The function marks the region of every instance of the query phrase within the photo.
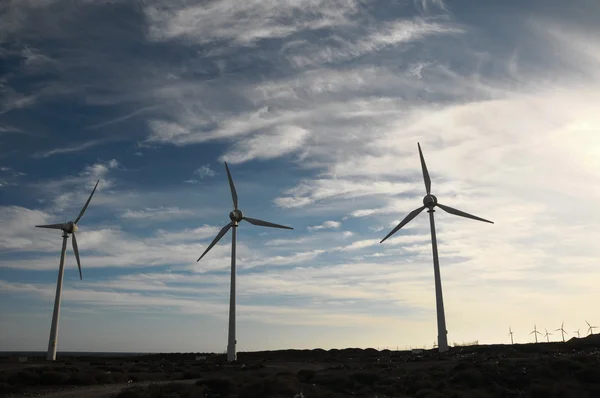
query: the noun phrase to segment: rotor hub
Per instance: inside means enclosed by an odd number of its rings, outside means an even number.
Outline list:
[[[67,223],[66,226],[65,232],[69,233],[70,234],[74,233],[78,231],[78,226],[73,222],[71,221]]]
[[[437,197],[431,194],[427,194],[423,199],[423,205],[431,209],[432,208],[437,205]]]
[[[243,216],[243,214],[241,210],[232,210],[234,211],[230,212],[229,217],[232,222],[239,222],[242,220]]]

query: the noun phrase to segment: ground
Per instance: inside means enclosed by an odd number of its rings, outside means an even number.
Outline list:
[[[417,355],[407,351],[379,351],[372,349],[318,350],[291,350],[239,353],[236,364],[227,364],[223,355],[206,354],[206,360],[195,361],[196,354],[158,354],[129,357],[66,357],[54,363],[47,363],[41,358],[22,363],[9,362],[5,357],[0,365],[0,397],[43,396],[47,398],[190,398],[195,397],[244,398],[287,397],[291,398],[328,397],[554,397],[600,398],[600,335],[593,335],[583,339],[572,339],[565,343],[552,343],[456,347],[443,354],[429,350]]]

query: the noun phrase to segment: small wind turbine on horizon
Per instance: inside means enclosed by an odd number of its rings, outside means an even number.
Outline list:
[[[75,255],[79,271],[80,279],[82,281],[82,276],[80,259],[76,236],[78,229],[78,223],[84,214],[98,185],[98,180],[87,201],[80,212],[75,221],[71,221],[61,224],[39,225],[34,226],[39,228],[56,229],[63,231],[63,239],[57,284],[53,314],[49,341],[47,355],[47,360],[52,361],[56,360],[56,356],[58,333],[58,329],[60,310],[62,287],[64,271],[64,264],[67,242],[69,235],[72,235],[72,243],[73,251]]]
[[[580,338],[580,329],[578,329],[572,333],[576,333],[578,338]]]
[[[230,289],[230,299],[229,322],[227,352],[227,359],[230,363],[236,360],[236,332],[235,328],[236,290],[236,242],[237,228],[239,223],[244,220],[254,225],[292,230],[293,228],[264,221],[247,217],[243,215],[242,211],[238,209],[238,196],[227,163],[225,162],[226,169],[233,202],[234,210],[229,213],[229,218],[232,221],[222,228],[204,252],[198,259],[197,262],[201,260],[208,252],[212,247],[216,245],[223,236],[232,228],[231,276]]]
[[[593,329],[595,329],[599,327],[597,326],[592,326],[587,320],[585,321],[588,326],[588,335],[593,335]]]
[[[513,330],[512,332],[510,325],[509,327],[509,335],[511,339],[511,344],[515,345],[514,344],[513,337]]]
[[[438,348],[439,352],[444,352],[448,350],[447,333],[443,301],[442,289],[436,236],[434,218],[435,206],[439,207],[448,213],[459,216],[493,224],[493,222],[438,203],[436,196],[431,194],[431,182],[419,142],[418,147],[422,171],[426,189],[426,195],[423,199],[423,206],[412,211],[387,235],[379,242],[382,243],[408,223],[426,208],[428,208],[430,223],[431,237],[433,253],[434,273],[434,277],[436,297],[437,322],[438,330]]]
[[[537,335],[540,334],[540,335],[542,334],[538,331],[537,330],[535,323],[534,325],[534,330],[528,335],[534,334],[535,338],[535,343],[538,343]]]
[[[561,328],[554,330],[557,331],[561,331],[562,339],[563,342],[565,342],[565,338],[564,337],[565,333],[568,334],[564,329],[564,320],[561,324]]]
[[[546,333],[545,332],[545,336],[547,339],[548,344],[550,342],[549,340],[549,336],[553,334],[551,333],[550,333],[546,330],[548,329],[545,329]]]

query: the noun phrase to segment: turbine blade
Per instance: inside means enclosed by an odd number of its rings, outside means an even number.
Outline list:
[[[493,224],[493,222],[473,215],[467,213],[438,203],[436,204],[445,211],[451,214],[468,218]]]
[[[423,206],[419,208],[414,210],[410,213],[387,235],[379,242],[382,243],[391,236],[399,230],[405,225],[417,216],[421,211],[425,209],[425,206]]]
[[[224,236],[231,227],[231,223],[229,223],[219,231],[219,232],[216,236],[211,243],[197,261],[197,262],[206,255],[209,250]]]
[[[225,161],[225,165],[227,173],[229,183],[233,201],[234,209],[237,210],[238,208],[238,198],[237,194],[232,177],[231,176],[227,163]]]
[[[242,219],[245,220],[254,225],[260,226],[278,228],[287,229],[294,230],[292,229],[294,228],[281,225],[268,222],[260,220],[247,217],[243,216]]]
[[[591,327],[591,326],[587,320],[585,321],[588,326]]]
[[[427,194],[430,194],[431,188],[431,182],[426,165],[422,151],[420,145],[420,143],[418,143],[418,147],[420,158],[421,165]]]
[[[76,219],[74,222],[76,225],[78,222],[82,217],[86,210],[99,183],[99,179],[96,184],[87,201]]]
[[[79,271],[80,276],[80,280],[82,280],[82,275],[80,259],[77,241],[75,233],[72,233],[72,243],[73,249],[76,259]]]
[[[64,228],[65,224],[52,224],[48,225],[36,225],[35,227],[41,228],[54,229],[62,230]]]

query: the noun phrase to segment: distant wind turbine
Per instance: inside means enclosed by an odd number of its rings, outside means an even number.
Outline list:
[[[547,341],[549,344],[549,336],[553,334],[551,333],[550,333],[546,330],[548,329],[545,329],[546,333],[545,334],[546,339],[547,337]]]
[[[512,332],[510,325],[509,328],[509,335],[511,339],[511,344],[514,344],[513,337],[513,330]]]
[[[58,333],[58,329],[60,310],[62,287],[64,271],[64,264],[67,242],[70,233],[72,236],[72,245],[79,271],[81,281],[82,276],[80,259],[76,236],[78,229],[78,223],[84,214],[98,185],[98,180],[87,201],[80,212],[75,221],[70,221],[63,224],[35,225],[39,228],[56,229],[63,231],[63,239],[57,284],[53,314],[47,356],[47,361],[55,361],[56,356]]]
[[[531,334],[529,335],[534,334],[535,338],[535,342],[538,343],[537,335],[540,334],[541,336],[541,333],[537,331],[536,325],[534,323],[534,330],[530,333]]]
[[[293,229],[293,228],[264,221],[243,216],[242,211],[238,209],[238,196],[227,163],[225,162],[226,169],[233,202],[234,210],[229,213],[230,223],[223,227],[201,256],[198,258],[197,262],[205,256],[212,247],[216,245],[221,238],[227,233],[229,229],[233,227],[232,232],[231,272],[230,293],[229,325],[228,334],[227,359],[230,363],[236,360],[236,332],[235,328],[236,290],[236,232],[239,223],[244,220],[254,225],[268,227],[287,229]]]
[[[561,328],[554,330],[557,331],[561,331],[562,339],[563,343],[565,340],[564,335],[567,334],[568,334],[564,329],[564,320],[561,324]]]
[[[438,203],[436,196],[431,194],[431,182],[419,142],[418,147],[422,170],[427,195],[423,198],[423,206],[412,211],[386,236],[379,242],[382,243],[417,216],[417,215],[427,207],[429,212],[432,247],[433,251],[434,275],[436,298],[437,319],[438,333],[438,346],[439,352],[444,352],[448,350],[447,334],[444,309],[437,245],[434,218],[434,207],[437,206],[451,214],[468,218],[493,224],[493,222],[475,216],[453,208]]]
[[[580,338],[580,329],[578,329],[572,333],[576,333],[578,338]]]
[[[588,326],[588,335],[593,335],[593,329],[599,328],[597,327],[599,326],[594,326],[590,325],[590,324],[586,319],[586,322]]]

